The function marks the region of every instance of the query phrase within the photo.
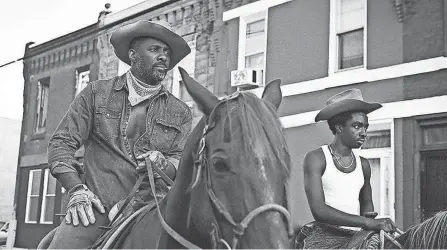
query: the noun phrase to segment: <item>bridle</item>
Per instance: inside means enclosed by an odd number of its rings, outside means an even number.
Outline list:
[[[191,186],[191,189],[195,187],[201,178],[204,168],[207,172],[205,181],[207,193],[215,208],[226,220],[226,221],[232,225],[234,234],[231,246],[223,239],[218,236],[218,226],[213,225],[217,230],[214,230],[215,236],[216,239],[230,249],[235,249],[237,246],[239,241],[244,234],[246,229],[252,220],[257,216],[268,211],[277,211],[284,215],[288,224],[288,234],[290,238],[293,234],[293,227],[290,214],[286,208],[278,204],[271,203],[262,205],[248,213],[240,223],[236,222],[223,203],[217,197],[212,187],[210,169],[206,159],[206,136],[214,127],[214,123],[211,122],[212,115],[205,125],[199,144],[198,159],[194,164],[196,171],[196,177]],[[238,91],[236,93],[218,104],[211,113],[222,103],[234,98],[238,95]]]
[[[212,118],[211,114],[209,120],[207,120],[201,138],[199,142],[198,159],[194,164],[196,171],[195,179],[190,188],[194,188],[198,183],[202,175],[203,170],[205,167],[207,174],[205,181],[208,196],[217,211],[232,225],[234,234],[231,246],[223,239],[218,236],[219,227],[213,223],[212,224],[213,229],[211,235],[217,242],[213,242],[213,247],[217,247],[218,243],[222,243],[227,249],[235,249],[238,245],[238,243],[244,234],[246,229],[252,220],[257,216],[267,211],[277,211],[284,215],[288,224],[288,234],[291,238],[293,234],[293,227],[290,214],[283,206],[273,203],[265,204],[251,211],[241,222],[237,223],[233,218],[226,207],[218,198],[212,188],[211,181],[211,177],[206,158],[206,136],[214,127],[214,122],[209,125]],[[161,213],[157,199],[155,199],[159,218],[162,226],[169,235],[185,247],[191,249],[199,249],[199,247],[195,245],[180,235],[166,223]],[[146,164],[148,168],[148,172],[151,189],[155,198],[154,178],[152,170],[153,168],[151,161],[146,158]],[[211,113],[212,114],[220,104],[237,97],[238,93],[237,91],[236,93],[218,103]]]

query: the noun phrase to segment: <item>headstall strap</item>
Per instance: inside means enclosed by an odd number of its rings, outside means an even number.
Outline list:
[[[283,207],[277,204],[265,204],[250,212],[240,223],[236,223],[224,204],[218,199],[212,188],[210,171],[207,167],[207,162],[205,156],[206,144],[206,140],[205,138],[207,134],[215,125],[214,121],[207,120],[203,130],[203,133],[199,143],[198,158],[194,165],[197,169],[197,173],[194,182],[191,186],[192,189],[198,184],[204,167],[207,175],[205,181],[208,195],[214,206],[218,211],[233,227],[233,231],[234,235],[231,247],[223,238],[220,238],[219,234],[219,227],[213,223],[212,226],[212,230],[210,233],[211,240],[213,247],[217,247],[218,243],[222,243],[228,249],[235,249],[239,242],[240,238],[244,235],[245,231],[252,219],[263,212],[271,210],[278,211],[286,217],[288,224],[289,237],[293,232],[290,213]],[[217,106],[232,99],[237,98],[240,94],[239,90],[231,95],[222,99],[222,101],[218,103],[211,113],[213,114]],[[211,119],[212,115],[208,118]]]

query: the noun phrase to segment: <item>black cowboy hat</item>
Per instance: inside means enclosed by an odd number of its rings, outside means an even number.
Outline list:
[[[131,64],[129,56],[130,43],[134,39],[140,37],[151,37],[162,41],[168,45],[171,51],[169,70],[173,68],[178,63],[192,51],[186,41],[180,36],[171,30],[169,23],[162,21],[152,21],[142,20],[124,26],[115,31],[111,36],[110,41],[114,48],[116,56],[124,62],[129,65]]]

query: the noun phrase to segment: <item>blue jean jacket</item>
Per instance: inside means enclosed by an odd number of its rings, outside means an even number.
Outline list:
[[[89,83],[74,100],[49,141],[48,156],[51,173],[56,177],[61,174],[69,172],[77,173],[93,193],[97,195],[105,206],[109,209],[120,200],[126,196],[135,183],[138,176],[136,169],[137,163],[134,157],[151,150],[160,151],[171,162],[178,164],[182,151],[191,128],[192,116],[189,107],[183,102],[175,97],[164,88],[154,97],[147,113],[146,125],[146,130],[134,144],[132,153],[126,134],[131,107],[128,98],[126,74],[106,80],[100,80]],[[84,157],[84,164],[75,161],[74,154],[83,144],[85,148]]]

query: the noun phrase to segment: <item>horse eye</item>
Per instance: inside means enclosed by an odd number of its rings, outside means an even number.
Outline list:
[[[225,172],[229,171],[229,168],[228,167],[223,160],[215,160],[217,161],[213,161],[214,169],[218,172]]]

